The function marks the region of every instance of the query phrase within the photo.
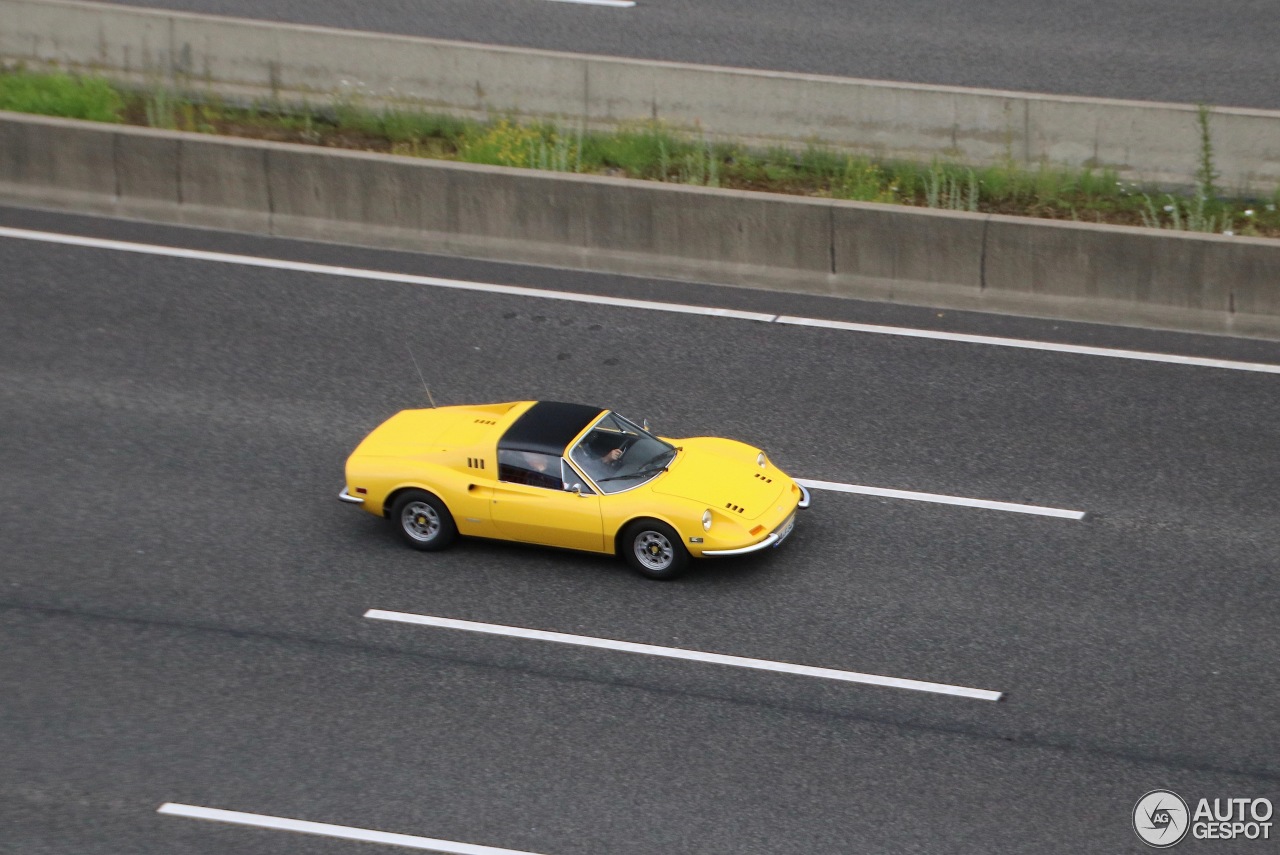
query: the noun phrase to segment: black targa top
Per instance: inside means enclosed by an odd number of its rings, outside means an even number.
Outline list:
[[[545,401],[536,403],[516,420],[498,442],[498,450],[526,451],[552,455],[558,457],[564,456],[569,443],[604,412],[602,407],[570,403]]]

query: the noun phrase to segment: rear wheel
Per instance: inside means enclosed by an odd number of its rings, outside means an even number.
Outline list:
[[[436,551],[449,546],[456,537],[457,531],[452,517],[444,503],[438,497],[424,491],[412,490],[399,496],[393,506],[391,515],[405,541],[413,548],[424,551]]]
[[[686,570],[691,559],[679,536],[670,526],[655,520],[639,520],[628,525],[620,539],[619,549],[627,563],[637,572],[651,579],[668,580],[676,578]]]

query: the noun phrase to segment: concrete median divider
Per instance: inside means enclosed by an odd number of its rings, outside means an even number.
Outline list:
[[[1056,222],[501,168],[31,116],[0,112],[0,202],[303,238],[717,283],[1053,317],[1280,337],[1280,241]]]
[[[977,214],[963,214],[897,206],[850,203],[830,203],[833,218],[832,239],[832,266],[835,278],[858,277],[864,294],[885,299],[931,303],[931,294],[940,286],[952,296],[948,304],[955,305],[955,300],[980,301],[984,288],[983,272],[984,242],[987,217]]]
[[[181,150],[183,141],[168,133],[155,132],[130,138],[127,144],[121,145],[116,134],[110,136],[116,191],[114,210],[109,212],[122,216],[165,221],[177,219],[183,200],[181,189]],[[105,171],[109,163],[104,163],[100,166]]]
[[[84,123],[45,121],[21,118],[0,122],[0,176],[7,197],[18,203],[48,204],[91,212],[110,212],[118,192],[115,162],[115,135],[110,127]]]
[[[898,83],[540,51],[65,0],[0,0],[0,61],[97,73],[140,86],[176,88],[228,97],[314,104],[348,101],[368,107],[391,106],[480,118],[508,115],[604,130],[655,119],[673,128],[753,145],[803,147],[813,143],[877,157],[928,162],[935,158],[971,164],[1113,169],[1123,180],[1190,186],[1203,153],[1197,106]],[[1209,120],[1215,166],[1225,191],[1270,195],[1280,183],[1280,111],[1214,107]]]
[[[272,208],[266,150],[247,141],[218,139],[191,135],[180,138],[178,148],[180,205],[181,221],[221,228],[231,228],[249,231],[269,231]],[[117,151],[122,152],[131,147],[132,138],[117,136]]]
[[[1004,292],[1014,300],[1056,300],[1076,317],[1088,306],[1094,319],[1107,320],[1106,312],[1122,310],[1121,321],[1179,326],[1174,319],[1180,316],[1221,319],[1222,329],[1258,334],[1271,324],[1267,318],[1280,318],[1280,241],[1127,227],[1047,222],[1008,217],[991,217],[986,236],[986,284],[989,291]]]

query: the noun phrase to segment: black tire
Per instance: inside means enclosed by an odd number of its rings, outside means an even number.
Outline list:
[[[456,526],[445,504],[433,494],[419,490],[411,490],[399,495],[392,508],[391,519],[404,539],[412,548],[424,551],[437,551],[448,547],[457,537]]]
[[[663,581],[677,578],[686,571],[691,559],[679,536],[670,526],[655,520],[638,520],[627,525],[619,539],[618,548],[624,559],[636,572],[648,578]]]

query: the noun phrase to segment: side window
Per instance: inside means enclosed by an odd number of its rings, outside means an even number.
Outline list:
[[[564,489],[561,477],[561,461],[559,457],[539,453],[507,450],[498,450],[498,477],[501,481],[558,490]]]

